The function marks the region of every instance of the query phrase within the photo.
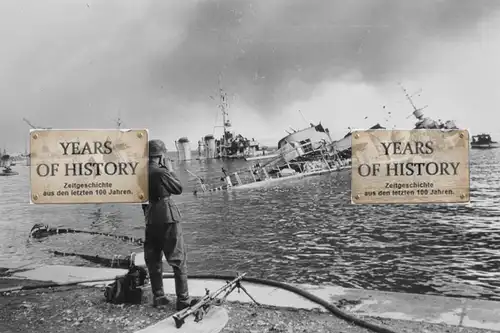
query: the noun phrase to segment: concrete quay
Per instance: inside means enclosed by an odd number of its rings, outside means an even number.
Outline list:
[[[333,286],[294,285],[334,304],[348,304],[341,307],[350,314],[413,321],[485,329],[495,331],[500,331],[500,302],[476,300],[438,296],[388,292],[344,288]],[[11,277],[60,283],[75,282],[88,280],[103,279],[109,281],[81,284],[99,286],[112,282],[115,276],[125,274],[127,270],[104,268],[93,268],[74,266],[51,265],[36,268],[21,272],[14,273]],[[305,309],[318,309],[325,311],[316,304],[298,295],[282,289],[244,282],[243,284],[249,293],[259,302],[266,305],[281,307],[291,307]],[[191,295],[197,297],[205,295],[205,288],[215,291],[226,283],[221,280],[208,280],[190,279],[189,286]],[[239,293],[234,292],[228,297],[228,301],[253,302],[244,292]],[[175,287],[173,279],[164,279],[164,287],[166,294],[175,294]],[[142,333],[155,332],[161,328],[163,321],[157,324],[140,331]],[[226,318],[227,314],[217,312],[213,315]],[[164,321],[171,324],[172,320],[168,318]],[[221,320],[214,320],[215,325]],[[162,327],[163,333],[167,327]]]

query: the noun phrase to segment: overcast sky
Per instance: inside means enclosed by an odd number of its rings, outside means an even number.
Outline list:
[[[419,106],[429,105],[425,114],[438,119],[454,119],[460,127],[469,128],[473,134],[484,131],[500,137],[499,117],[500,107],[500,1],[464,0],[306,0],[222,0],[218,1],[130,0],[1,0],[0,5],[0,109],[0,148],[6,147],[11,152],[23,150],[29,129],[21,118],[26,117],[37,126],[60,128],[113,128],[119,115],[125,126],[131,128],[149,128],[152,137],[164,139],[172,151],[174,139],[187,135],[194,149],[200,137],[213,132],[218,110],[216,102],[208,97],[217,93],[218,75],[222,72],[222,84],[232,99],[230,115],[236,132],[274,146],[289,126],[300,128],[307,125],[298,110],[302,110],[307,120],[320,121],[336,136],[343,136],[349,126],[360,128],[378,123],[390,127],[408,128],[415,122],[408,117],[412,110],[397,83],[401,81],[410,92],[422,90],[414,99]]]

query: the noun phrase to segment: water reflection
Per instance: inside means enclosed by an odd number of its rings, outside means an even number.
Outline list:
[[[471,204],[463,206],[446,205],[392,206],[354,206],[350,204],[350,174],[347,172],[294,181],[279,186],[196,197],[191,193],[196,182],[184,169],[190,170],[216,182],[220,180],[221,161],[192,161],[178,165],[179,174],[187,189],[177,200],[185,219],[184,228],[189,248],[190,271],[228,273],[245,271],[252,275],[298,283],[328,283],[347,287],[500,299],[500,232],[498,198],[500,194],[499,169],[499,153],[491,151],[474,151],[472,155],[471,178]],[[115,254],[125,255],[138,249],[132,245],[105,237],[77,234],[53,236],[41,242],[26,243],[27,234],[34,223],[44,223],[54,226],[65,226],[142,237],[144,221],[140,205],[29,206],[28,201],[27,169],[19,166],[20,176],[0,180],[0,226],[0,267],[16,263],[41,262],[48,263],[89,264],[84,261],[66,257],[54,257],[47,251],[54,250],[111,256]],[[241,161],[223,165],[230,170],[241,167]]]

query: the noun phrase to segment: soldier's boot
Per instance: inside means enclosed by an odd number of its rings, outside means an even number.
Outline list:
[[[155,274],[150,274],[150,279],[151,287],[153,295],[153,306],[156,307],[163,307],[169,304],[170,302],[167,298],[164,293],[163,287],[163,283],[162,274],[160,273],[153,273]]]
[[[177,299],[176,306],[178,312],[193,305],[198,301],[190,298],[188,288],[188,282],[187,275],[174,271],[175,286]]]
[[[158,296],[154,296],[153,303],[153,307],[157,307],[161,308],[166,306],[170,304],[170,302],[166,296],[164,295],[160,295]]]

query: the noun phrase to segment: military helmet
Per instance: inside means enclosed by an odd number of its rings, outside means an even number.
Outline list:
[[[166,154],[167,153],[167,149],[165,143],[161,140],[151,140],[148,142],[149,150],[149,156],[152,157],[161,156]]]

